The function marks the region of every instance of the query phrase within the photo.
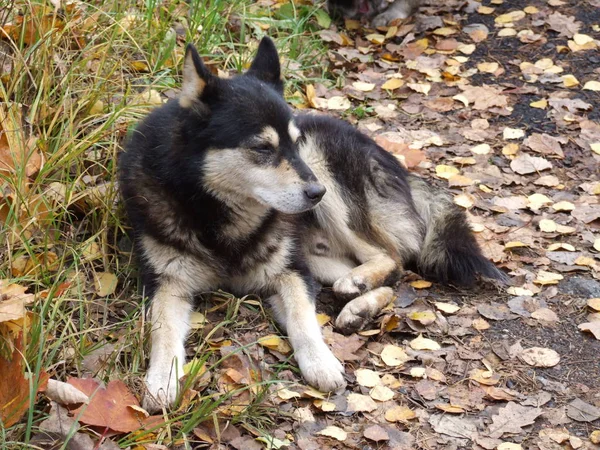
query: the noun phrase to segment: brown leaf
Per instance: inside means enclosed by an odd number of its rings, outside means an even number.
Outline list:
[[[553,167],[551,163],[545,159],[540,157],[532,157],[527,154],[522,154],[513,160],[510,165],[511,169],[518,174],[523,175],[539,172],[549,169]]]
[[[536,418],[542,414],[542,410],[538,408],[523,407],[513,402],[509,402],[506,406],[498,410],[498,414],[492,416],[492,424],[490,424],[488,432],[489,436],[493,438],[499,438],[506,434],[521,434],[523,431],[523,427],[533,424]]]
[[[73,415],[78,417],[79,422],[84,424],[112,430],[119,433],[128,433],[139,429],[142,425],[139,415],[128,406],[133,405],[139,408],[139,402],[129,391],[126,385],[120,380],[111,381],[105,388],[97,381],[90,378],[86,379],[70,378],[67,382],[85,394],[90,398],[89,403],[72,411]]]
[[[591,321],[593,322],[584,323],[579,325],[578,328],[582,331],[587,331],[593,334],[596,339],[600,341],[600,321]]]
[[[600,409],[583,401],[577,398],[568,404],[567,410],[567,414],[570,418],[579,422],[592,422],[596,420],[600,419]]]
[[[0,351],[0,394],[0,423],[4,429],[9,428],[20,420],[21,416],[26,412],[29,406],[29,383],[24,374],[24,367],[23,354],[24,350],[22,334],[19,334],[14,341],[14,349],[11,356],[7,359]]]
[[[564,158],[564,155],[561,144],[565,144],[569,141],[564,137],[556,137],[546,134],[534,133],[523,141],[523,145],[538,153],[545,155]]]
[[[378,425],[372,425],[364,430],[363,434],[365,438],[377,442],[382,441],[386,441],[390,439],[388,432],[385,429]]]

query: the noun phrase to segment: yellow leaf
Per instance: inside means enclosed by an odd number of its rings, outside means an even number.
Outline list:
[[[456,34],[458,32],[456,29],[449,27],[440,27],[442,28],[435,29],[432,34],[443,36],[448,36]]]
[[[409,342],[410,347],[414,350],[425,350],[436,351],[441,349],[441,345],[432,340],[427,338],[423,338],[421,334],[418,337]]]
[[[407,85],[408,87],[416,92],[422,93],[423,94],[427,96],[431,89],[431,84],[425,83],[408,83]]]
[[[117,285],[118,280],[115,274],[107,272],[96,272],[94,278],[94,284],[97,295],[101,297],[105,297],[112,294],[115,290]]]
[[[523,447],[520,444],[508,442],[504,442],[499,444],[496,448],[498,450],[522,450]]]
[[[325,325],[331,321],[331,317],[329,315],[322,313],[318,313],[317,316],[317,321],[321,327]]]
[[[542,99],[540,100],[529,103],[532,108],[542,109],[546,109],[548,105],[548,101],[545,99]]]
[[[519,139],[525,136],[525,130],[507,127],[503,129],[503,139],[507,140],[512,139]]]
[[[524,11],[516,10],[518,11],[514,11],[504,14],[503,14],[495,18],[495,22],[501,24],[505,24],[514,22],[523,19],[526,15]]]
[[[193,329],[198,329],[203,328],[203,327],[206,322],[206,317],[201,313],[197,311],[193,311],[191,314],[190,319],[190,327]]]
[[[590,257],[584,256],[579,256],[574,262],[575,265],[592,267],[596,265],[596,263],[595,259]]]
[[[472,148],[471,147],[471,152],[475,153],[473,154],[484,155],[489,154],[491,151],[491,146],[488,144],[483,143],[485,144],[480,144]]]
[[[432,284],[430,281],[424,280],[415,280],[417,281],[410,282],[410,284],[413,288],[418,289],[424,289],[428,288],[432,286]]]
[[[585,46],[587,44],[592,43],[594,42],[594,38],[590,36],[583,34],[576,34],[573,36],[573,40],[577,45],[581,46]]]
[[[461,308],[457,305],[449,303],[441,302],[435,302],[434,304],[437,309],[447,314],[453,314],[459,311]]]
[[[492,14],[495,10],[495,8],[486,6],[479,6],[477,10],[478,13],[484,15],[488,15]]]
[[[400,366],[411,359],[402,348],[391,344],[389,344],[384,347],[380,356],[382,360],[387,366],[394,367]]]
[[[587,301],[587,305],[591,308],[595,310],[600,312],[600,298],[592,298]]]
[[[539,10],[537,7],[533,6],[528,6],[524,8],[524,12],[528,14],[535,14],[539,12]]]
[[[474,319],[471,324],[472,327],[477,330],[481,331],[486,330],[490,328],[490,325],[485,319],[481,318],[477,318],[479,319]]]
[[[552,205],[552,209],[558,212],[559,211],[572,211],[575,209],[575,205],[573,203],[566,201],[561,201]]]
[[[599,155],[600,155],[600,142],[593,142],[595,143],[590,143],[590,147],[593,152]]]
[[[544,285],[549,285],[558,284],[558,282],[564,278],[562,275],[542,270],[541,269],[538,273],[537,277],[534,281],[535,284]]]
[[[391,78],[382,85],[382,89],[389,90],[394,90],[404,85],[404,81],[398,78]]]
[[[394,395],[394,391],[385,386],[379,385],[374,387],[370,390],[369,394],[374,400],[382,402],[388,401],[393,399]]]
[[[475,200],[473,196],[469,194],[464,193],[458,195],[454,197],[454,203],[459,206],[464,207],[462,208],[468,209],[474,206]]]
[[[448,404],[438,403],[439,404],[435,404],[435,407],[445,412],[455,414],[461,414],[465,412],[465,410],[461,407]]]
[[[146,61],[140,60],[136,61],[131,61],[130,64],[131,69],[137,72],[150,72],[150,69]]]
[[[393,423],[398,422],[404,422],[416,418],[415,412],[407,407],[403,406],[397,406],[389,409],[385,412],[385,419],[388,421]]]
[[[270,335],[262,338],[258,341],[260,345],[267,348],[278,352],[283,354],[287,354],[291,352],[291,348],[288,343],[276,335]]]
[[[583,87],[584,90],[596,91],[600,91],[600,82],[592,80],[585,83]]]
[[[379,373],[369,369],[356,369],[355,374],[357,383],[362,386],[371,388],[381,384],[380,376]]]
[[[528,246],[528,245],[522,242],[518,241],[509,241],[511,242],[507,242],[504,247],[505,250],[509,250],[515,248],[529,247]]]
[[[470,372],[469,378],[479,383],[487,386],[491,386],[497,384],[500,380],[500,375],[488,370],[475,369]]]
[[[436,314],[431,311],[419,311],[417,312],[413,312],[408,315],[409,318],[416,321],[420,322],[421,324],[426,326],[431,324],[435,322],[436,318]]]
[[[289,400],[293,398],[300,398],[302,395],[300,393],[286,389],[287,388],[282,388],[277,391],[277,396],[283,400]]]
[[[563,250],[567,251],[572,252],[576,251],[576,248],[570,244],[566,243],[554,243],[548,246],[548,251],[554,251]]]
[[[563,81],[563,85],[566,87],[571,87],[579,85],[579,81],[577,80],[575,76],[568,74],[570,75],[565,75],[561,77]]]
[[[596,238],[594,242],[593,247],[595,250],[600,251],[600,238]]]
[[[410,375],[414,378],[424,378],[426,374],[426,369],[423,367],[414,367],[410,369]]]
[[[375,87],[376,85],[372,83],[368,83],[360,81],[357,81],[351,84],[356,89],[363,92],[368,92],[372,91]]]
[[[485,62],[477,64],[477,67],[480,72],[489,73],[495,73],[499,68],[499,64],[495,62]]]
[[[539,223],[539,227],[541,231],[550,233],[555,232],[556,232],[557,228],[557,224],[553,220],[547,219],[541,219]]]
[[[380,45],[384,43],[385,41],[385,36],[381,34],[375,33],[374,34],[370,34],[366,35],[366,39],[375,44]]]
[[[346,440],[347,436],[347,433],[342,429],[336,426],[329,426],[324,429],[318,432],[317,434],[333,438],[337,440],[342,442]]]
[[[334,411],[336,410],[336,406],[335,403],[334,403],[319,399],[313,401],[313,405],[325,412],[329,412]]]
[[[446,179],[448,179],[455,175],[459,173],[459,171],[456,167],[445,165],[439,165],[437,166],[436,167],[436,175],[441,178]]]

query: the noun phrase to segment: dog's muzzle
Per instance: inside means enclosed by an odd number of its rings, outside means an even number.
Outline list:
[[[304,194],[307,200],[315,206],[322,198],[326,192],[326,187],[319,183],[308,183],[304,188]]]

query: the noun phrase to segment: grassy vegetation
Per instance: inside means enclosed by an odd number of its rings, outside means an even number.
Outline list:
[[[0,71],[0,105],[2,136],[0,140],[0,278],[28,287],[37,297],[32,307],[35,317],[28,340],[26,357],[32,376],[32,390],[42,369],[61,381],[90,372],[83,359],[109,343],[113,346],[108,364],[94,375],[105,381],[120,379],[139,394],[146,363],[147,333],[143,317],[144,299],[140,289],[115,182],[117,156],[128,130],[155,105],[176,93],[185,42],[194,42],[213,68],[225,72],[242,70],[248,63],[263,33],[275,37],[285,63],[289,63],[287,95],[293,103],[300,97],[295,93],[306,82],[324,78],[320,61],[325,49],[314,33],[319,6],[285,3],[274,9],[256,7],[250,0],[172,2],[120,0],[62,3],[58,9],[50,2],[17,1],[0,3]],[[167,443],[178,440],[211,414],[223,399],[210,395],[193,400],[168,418],[172,424],[149,432],[147,441]],[[47,401],[41,399],[16,426],[0,430],[3,448],[23,448],[35,433],[37,426],[47,413]],[[252,391],[252,406],[237,418],[260,430],[269,415],[259,410],[262,388]],[[243,327],[244,323],[236,320],[241,300],[225,296],[220,305],[229,310],[224,323],[218,326]],[[208,363],[211,352],[219,346],[207,344],[197,346],[197,359]],[[145,441],[139,434],[123,438],[119,443],[122,447]],[[103,297],[99,284],[114,283],[116,275],[116,287]],[[203,338],[197,332],[190,342]]]

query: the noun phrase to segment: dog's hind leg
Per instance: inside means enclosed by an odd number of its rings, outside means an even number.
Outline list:
[[[308,287],[301,275],[294,272],[279,275],[275,283],[279,294],[270,298],[275,317],[287,333],[299,367],[304,379],[311,385],[324,392],[330,392],[345,386],[344,371],[343,367],[325,343],[322,336],[320,327],[317,321],[314,298],[310,295]]]
[[[380,313],[380,311],[393,301],[395,297],[393,289],[389,287],[379,287],[360,296],[352,300],[346,304],[338,316],[335,322],[336,328],[346,335],[360,330],[363,326]]]
[[[317,255],[306,255],[306,261],[311,273],[318,281],[324,285],[329,286],[333,285],[335,282],[351,272],[356,265],[346,258],[339,258]]]

